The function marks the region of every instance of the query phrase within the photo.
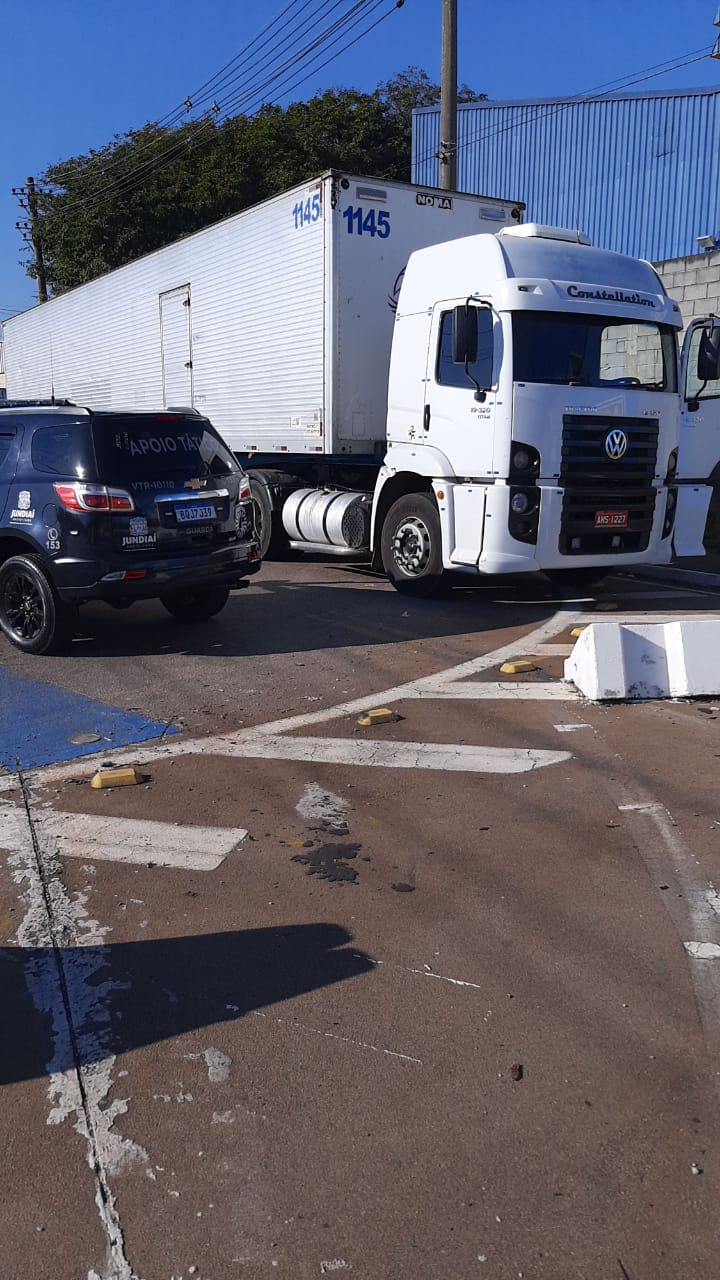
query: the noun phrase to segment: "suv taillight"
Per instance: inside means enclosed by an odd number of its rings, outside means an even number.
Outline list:
[[[135,508],[131,495],[126,491],[99,485],[79,482],[70,483],[54,483],[54,488],[63,506],[72,511],[81,512],[132,512]]]
[[[251,488],[249,479],[247,475],[243,475],[240,480],[238,499],[241,501],[248,501],[251,497]]]

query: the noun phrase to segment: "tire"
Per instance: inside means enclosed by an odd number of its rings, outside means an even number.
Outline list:
[[[38,655],[61,651],[71,637],[73,621],[77,612],[62,602],[47,573],[38,559],[30,555],[17,555],[9,558],[0,565],[0,630],[13,645],[23,652]]]
[[[417,597],[426,598],[439,594],[444,586],[442,559],[440,518],[434,499],[424,493],[407,495],[395,502],[386,515],[381,532],[381,550],[383,566],[390,581],[399,592]]]
[[[261,559],[265,559],[269,550],[273,533],[273,513],[271,500],[266,484],[250,475],[250,485],[252,496],[255,528],[259,543]]]
[[[220,612],[227,603],[230,593],[230,588],[225,586],[217,586],[192,591],[168,593],[160,597],[161,602],[170,614],[182,621],[188,622],[208,620]]]

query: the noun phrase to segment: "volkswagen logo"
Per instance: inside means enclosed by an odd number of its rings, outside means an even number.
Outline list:
[[[612,460],[619,460],[626,454],[628,447],[628,438],[625,432],[620,429],[614,429],[608,433],[605,439],[604,446],[607,456]]]

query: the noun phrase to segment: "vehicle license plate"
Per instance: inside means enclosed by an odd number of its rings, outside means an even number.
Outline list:
[[[214,506],[210,505],[183,505],[175,505],[176,519],[178,523],[195,523],[214,519],[216,514]]]
[[[594,519],[594,523],[595,527],[628,528],[628,510],[620,511],[596,511]]]

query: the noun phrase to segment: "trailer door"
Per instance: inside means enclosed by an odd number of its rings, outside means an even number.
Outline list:
[[[164,404],[166,408],[193,408],[190,286],[186,285],[160,294],[161,349]]]

